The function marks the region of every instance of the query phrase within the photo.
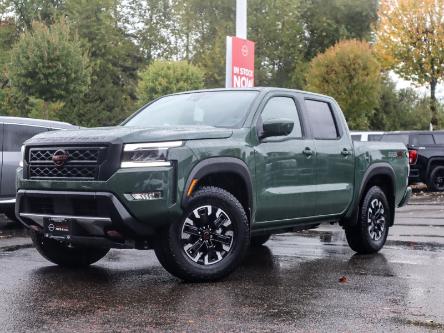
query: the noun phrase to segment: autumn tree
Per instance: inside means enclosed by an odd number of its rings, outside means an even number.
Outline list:
[[[376,50],[384,66],[393,70],[404,79],[413,81],[421,85],[428,84],[430,88],[430,96],[431,122],[434,126],[438,126],[438,114],[436,96],[436,86],[443,79],[444,73],[444,4],[437,0],[381,0],[379,11],[379,20],[376,32]]]
[[[375,58],[369,44],[366,42],[354,40],[346,40],[338,43],[313,59],[310,63],[306,78],[307,82],[306,89],[312,91],[332,96],[337,100],[343,111],[351,128],[355,130],[363,130],[368,129],[369,121],[375,107],[379,106],[380,86],[381,79],[380,70],[380,66],[378,62]]]
[[[204,80],[203,72],[199,68],[184,61],[155,61],[140,73],[140,77],[137,91],[137,95],[139,100],[139,105],[145,104],[163,95],[190,90],[194,90],[203,88]]]

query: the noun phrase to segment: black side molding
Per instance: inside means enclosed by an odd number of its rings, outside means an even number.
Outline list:
[[[248,200],[251,210],[253,205],[253,192],[251,175],[247,165],[241,159],[230,157],[215,157],[206,159],[198,163],[192,170],[189,175],[183,192],[181,204],[184,208],[187,204],[189,199],[187,193],[193,179],[201,179],[206,176],[211,174],[215,174],[223,172],[230,172],[239,175],[246,183]]]
[[[364,191],[368,184],[371,179],[375,176],[379,176],[383,175],[389,177],[391,181],[391,189],[394,196],[395,194],[395,188],[396,184],[395,180],[396,178],[395,173],[391,165],[387,163],[383,162],[371,164],[364,174],[359,190],[357,197],[356,195],[357,200],[353,204],[353,210],[351,215],[342,219],[341,225],[346,226],[353,226],[356,222],[358,218],[359,208],[360,203],[364,195]],[[392,211],[392,223],[394,222],[395,206],[393,204]]]

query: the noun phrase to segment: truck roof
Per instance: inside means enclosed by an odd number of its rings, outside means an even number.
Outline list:
[[[294,89],[274,87],[263,87],[259,86],[261,87],[243,88],[222,88],[204,89],[194,90],[181,92],[170,94],[171,95],[177,95],[182,94],[202,92],[221,91],[254,91],[263,92],[282,91],[295,92],[305,94],[322,97],[332,99],[332,97],[327,95],[324,95],[317,93],[305,91]]]
[[[0,123],[14,124],[23,125],[28,125],[44,127],[52,128],[57,129],[74,129],[80,127],[64,122],[50,120],[46,120],[30,118],[20,117],[4,116],[0,116]]]

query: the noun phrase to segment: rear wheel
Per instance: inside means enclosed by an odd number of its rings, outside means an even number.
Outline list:
[[[67,244],[45,237],[40,233],[31,230],[31,238],[38,252],[49,261],[60,266],[67,267],[86,267],[100,260],[109,252],[109,248],[76,247],[69,247]]]
[[[180,221],[172,224],[162,232],[160,239],[155,247],[156,256],[164,268],[172,274],[184,280],[193,282],[218,280],[228,275],[240,264],[249,247],[249,234],[248,219],[242,206],[234,196],[225,190],[215,187],[203,187],[194,194]]]
[[[429,176],[428,185],[427,183],[429,191],[441,192],[439,191],[444,191],[444,166],[437,166],[436,168],[435,166]]]
[[[386,195],[379,186],[372,186],[367,192],[364,197],[360,206],[360,210],[358,220],[356,225],[345,229],[346,236],[349,246],[355,251],[361,254],[368,254],[378,252],[384,245],[386,241],[392,216]]]
[[[252,236],[250,242],[250,246],[253,247],[258,247],[264,244],[270,239],[271,235],[272,234],[266,234],[264,235]]]

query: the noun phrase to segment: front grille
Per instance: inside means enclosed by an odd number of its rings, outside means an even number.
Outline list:
[[[27,155],[28,173],[28,178],[33,179],[55,179],[90,180],[94,180],[99,178],[99,171],[101,163],[103,162],[106,154],[106,147],[46,147],[44,148],[30,148]],[[63,155],[64,159],[63,161],[52,160],[55,155]]]
[[[60,150],[66,151],[69,156],[68,162],[73,163],[81,162],[92,163],[97,163],[98,161],[100,148],[66,148],[58,149],[54,148],[48,149],[38,149],[34,148],[30,150],[30,155],[29,162],[32,163],[52,162],[52,158],[55,153]]]
[[[30,166],[29,173],[31,178],[73,178],[92,179],[96,179],[97,167],[93,166],[67,166],[63,167],[51,166]]]

